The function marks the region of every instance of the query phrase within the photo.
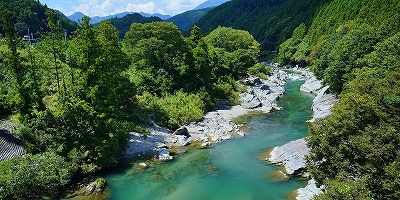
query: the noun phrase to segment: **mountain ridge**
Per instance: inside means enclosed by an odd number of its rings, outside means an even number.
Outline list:
[[[97,16],[91,17],[91,23],[94,24],[102,21],[105,20],[116,18],[122,18],[129,14],[132,14],[137,13],[143,16],[144,17],[157,17],[163,20],[166,20],[172,17],[169,15],[165,15],[157,13],[153,14],[146,13],[142,12],[121,12],[123,13],[119,13],[112,15],[105,16],[101,17],[102,16]],[[69,16],[66,16],[71,20],[77,22],[82,19],[83,15],[84,16],[86,15],[81,12],[75,12],[75,13]]]

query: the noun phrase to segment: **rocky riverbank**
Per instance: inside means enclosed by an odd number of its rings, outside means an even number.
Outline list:
[[[298,74],[291,74],[278,69],[273,69],[272,74],[268,80],[263,80],[257,77],[250,77],[244,80],[238,82],[239,86],[244,88],[246,91],[240,94],[240,105],[232,106],[223,106],[213,111],[206,113],[202,121],[192,123],[182,127],[174,132],[166,128],[160,127],[155,124],[147,129],[147,134],[138,133],[134,132],[130,133],[129,139],[127,147],[122,156],[125,158],[136,158],[146,156],[150,156],[163,161],[174,159],[170,154],[171,149],[182,147],[193,144],[200,148],[206,148],[213,144],[236,137],[242,137],[246,134],[240,129],[240,125],[235,124],[232,120],[241,116],[254,113],[268,113],[276,109],[280,109],[276,102],[285,92],[284,86],[288,80],[303,78],[303,76]]]
[[[272,149],[269,157],[265,158],[268,162],[284,167],[285,171],[288,175],[300,175],[305,177],[309,176],[305,170],[305,156],[309,154],[309,149],[306,144],[305,138],[302,138]],[[328,117],[331,113],[331,108],[337,100],[335,95],[328,93],[329,86],[322,87],[322,82],[315,77],[309,70],[299,69],[293,69],[305,77],[305,82],[300,88],[302,91],[309,92],[317,96],[313,99],[312,111],[313,109],[313,117],[307,122],[314,122],[316,119]],[[297,190],[297,199],[311,199],[313,195],[320,193],[320,189],[316,187],[315,182],[312,178],[306,187]]]

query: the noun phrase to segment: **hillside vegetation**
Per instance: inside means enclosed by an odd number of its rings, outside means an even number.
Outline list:
[[[119,33],[119,37],[122,39],[123,39],[126,33],[129,30],[132,23],[142,23],[159,22],[163,21],[163,20],[157,17],[144,17],[140,14],[139,13],[135,13],[133,14],[129,14],[121,18],[116,18],[108,19],[112,25],[116,27]],[[97,26],[100,24],[98,23],[93,26]]]
[[[325,120],[320,120],[310,125],[308,144],[312,149],[308,161],[309,170],[318,183],[325,185],[325,192],[316,199],[400,199],[400,177],[398,171],[400,167],[400,80],[400,33],[400,0],[383,1],[373,0],[334,0],[320,10],[310,26],[302,24],[293,32],[292,37],[281,45],[278,59],[281,64],[300,65],[309,65],[316,75],[324,80],[325,84],[330,85],[330,91],[339,95],[340,101],[333,109],[333,114]]]
[[[166,21],[174,23],[179,29],[183,31],[187,31],[200,19],[208,12],[212,9],[213,9],[213,7],[210,7],[206,8],[195,10],[186,11],[186,12],[176,15],[172,17],[167,20]]]
[[[29,28],[31,33],[37,35],[38,32],[46,31],[47,26],[45,24],[46,15],[46,11],[51,10],[46,5],[42,5],[39,1],[27,0],[0,0],[0,11],[6,10],[12,13],[14,22],[19,30],[21,35],[27,35],[27,29]],[[67,32],[68,34],[72,32],[78,28],[77,24],[71,21],[59,12],[57,11],[55,12],[58,13],[57,18],[59,18],[62,26]],[[0,33],[4,34],[5,33],[3,29],[0,29]],[[2,16],[5,14],[1,14]]]
[[[46,195],[56,197],[59,190],[64,188],[73,181],[114,165],[118,162],[121,151],[125,148],[129,131],[141,131],[149,122],[149,118],[159,124],[173,129],[202,118],[204,113],[218,101],[227,100],[233,104],[237,101],[237,91],[236,80],[247,75],[248,70],[256,64],[260,52],[258,43],[248,32],[220,27],[206,36],[202,35],[198,27],[194,27],[189,37],[185,38],[175,25],[165,22],[155,22],[143,24],[133,23],[121,42],[116,26],[112,26],[112,21],[103,21],[95,27],[90,24],[90,18],[84,17],[78,29],[74,31],[71,38],[65,39],[61,19],[52,11],[45,12],[44,32],[33,47],[23,42],[15,25],[16,18],[8,9],[2,13],[1,26],[5,31],[0,44],[0,109],[2,114],[9,114],[17,121],[18,129],[15,133],[24,141],[25,157],[17,157],[7,161],[0,162],[0,199],[40,199]]]
[[[281,43],[290,37],[293,31],[299,24],[304,23],[308,26],[311,24],[313,18],[320,7],[331,0],[304,0],[300,2],[297,0],[232,0],[221,5],[210,11],[196,23],[204,33],[208,33],[219,26],[231,27],[249,31],[261,44],[262,49],[268,51],[275,51]]]

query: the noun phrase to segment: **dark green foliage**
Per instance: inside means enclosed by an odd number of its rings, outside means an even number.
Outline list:
[[[19,35],[27,35],[27,28],[29,28],[31,33],[36,34],[42,31],[47,31],[47,27],[44,23],[47,17],[46,12],[50,10],[46,5],[42,5],[39,1],[33,0],[0,0],[0,11],[7,10],[11,12],[15,21],[15,23],[19,23],[24,24],[26,28],[25,27]],[[57,13],[57,17],[61,22],[63,28],[69,33],[77,29],[77,24],[71,21],[64,16],[58,15],[62,13],[55,11]],[[0,30],[0,33],[4,33],[3,30]]]
[[[331,0],[305,0],[300,2],[296,0],[233,0],[217,7],[210,11],[201,19],[196,24],[206,33],[208,33],[219,26],[232,27],[236,29],[248,30],[261,44],[261,49],[268,51],[275,51],[280,44],[288,38],[290,37],[294,29],[304,22],[308,26],[310,25],[314,16],[320,7]]]
[[[232,29],[232,28],[219,27],[213,31],[205,37],[205,41],[211,46],[212,55],[212,59],[220,65],[218,70],[216,73],[221,76],[228,75],[233,77],[236,79],[240,78],[246,75],[248,68],[252,67],[256,63],[259,56],[260,50],[260,44],[255,40],[253,36],[246,31]]]
[[[129,70],[129,75],[131,80],[139,90],[139,92],[150,91],[154,92],[159,95],[172,92],[180,88],[182,84],[181,76],[184,72],[188,58],[189,50],[182,35],[175,25],[171,23],[159,22],[153,22],[155,23],[141,24],[132,24],[130,31],[128,31],[123,41],[124,47],[132,63],[132,65]]]
[[[119,33],[119,38],[122,39],[123,39],[126,33],[127,32],[128,32],[132,23],[142,23],[159,22],[164,21],[158,17],[145,17],[139,14],[140,13],[135,13],[133,14],[129,14],[121,18],[113,18],[106,21],[112,22],[110,23],[114,26],[115,26]],[[96,26],[101,23],[97,23],[99,24],[95,24],[94,26]]]
[[[328,190],[336,185],[331,186],[329,180],[335,180],[340,181],[339,174],[350,179],[344,180],[363,184],[359,186],[355,185],[354,187],[363,187],[370,192],[372,197],[376,199],[397,199],[400,197],[398,192],[398,172],[392,170],[398,168],[400,139],[400,135],[398,131],[400,127],[399,106],[396,102],[385,102],[385,97],[390,96],[399,96],[400,81],[400,67],[393,72],[387,71],[383,73],[378,69],[369,69],[365,68],[357,71],[356,78],[347,85],[346,92],[342,95],[338,104],[334,107],[332,115],[325,120],[320,120],[310,126],[310,134],[308,143],[312,149],[309,158],[308,167],[311,173],[318,183],[327,184]],[[350,185],[348,187],[352,188],[354,186]]]
[[[177,129],[183,124],[188,124],[191,122],[200,120],[203,116],[205,108],[202,100],[200,96],[195,94],[189,94],[179,91],[172,95],[167,95],[163,98],[159,98],[150,94],[146,92],[142,96],[138,97],[138,104],[142,107],[146,108],[154,117],[160,125],[169,127],[173,130]]]
[[[269,77],[272,73],[272,72],[271,68],[266,66],[266,65],[259,63],[248,69],[248,74],[251,75],[259,77],[266,80],[268,79],[268,75]]]
[[[58,189],[62,188],[68,184],[76,170],[76,166],[71,163],[67,162],[64,158],[53,153],[43,153],[45,154],[32,155],[28,154],[23,157],[17,157],[7,161],[0,162],[0,185],[2,188],[0,191],[0,199],[39,199],[44,195],[48,195]]]
[[[317,14],[305,37],[301,26],[294,32],[291,38],[280,46],[279,58],[280,64],[309,64],[316,76],[324,80],[325,85],[330,85],[330,90],[340,96],[340,101],[333,109],[333,114],[325,120],[320,120],[310,125],[308,144],[312,149],[308,161],[308,169],[317,183],[325,185],[325,192],[315,199],[399,199],[399,177],[396,171],[399,167],[400,154],[399,113],[400,86],[399,79],[400,74],[399,49],[400,39],[399,32],[400,12],[400,0],[381,1],[355,0],[346,1],[334,0],[324,6]]]
[[[194,24],[200,19],[208,12],[212,9],[213,9],[213,7],[209,7],[207,8],[202,8],[204,9],[186,11],[186,12],[176,15],[172,17],[167,20],[166,21],[174,23],[180,30],[185,31],[189,31]]]
[[[204,38],[198,27],[194,26],[189,37],[186,40],[176,26],[171,23],[161,22],[144,24],[132,24],[131,29],[127,34],[123,42],[125,51],[130,59],[132,64],[126,72],[132,82],[138,90],[138,93],[143,95],[145,100],[149,96],[163,97],[163,103],[154,104],[155,107],[166,106],[167,112],[160,107],[156,113],[151,107],[141,106],[153,113],[157,121],[171,128],[175,128],[191,120],[198,120],[200,115],[206,108],[210,108],[219,100],[228,99],[233,104],[237,103],[236,89],[234,80],[246,76],[248,69],[256,64],[259,53],[259,45],[247,31],[241,31],[230,28],[220,27]],[[183,101],[185,93],[194,94],[202,100],[201,105],[193,110],[195,117],[191,116],[190,112],[186,112],[184,107],[179,108],[178,104],[172,104],[173,101]],[[179,96],[179,91],[185,91],[184,95]],[[172,108],[178,109],[172,112]],[[149,93],[153,95],[144,95]]]
[[[364,56],[372,52],[377,43],[397,33],[400,29],[397,24],[400,22],[400,9],[398,0],[387,1],[384,3],[376,0],[372,1],[343,1],[335,0],[324,6],[318,13],[304,38],[300,40],[294,35],[280,46],[279,59],[280,64],[284,65],[289,64],[293,65],[298,64],[302,65],[309,64],[316,75],[320,78],[324,78],[325,83],[331,86],[331,90],[338,94],[342,91],[345,84],[352,79],[352,75],[353,69],[364,67]]]

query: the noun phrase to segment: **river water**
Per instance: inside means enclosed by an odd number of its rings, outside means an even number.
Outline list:
[[[307,181],[294,178],[284,181],[278,181],[271,177],[271,173],[275,172],[277,168],[259,160],[257,156],[267,149],[284,144],[296,139],[306,136],[307,132],[306,120],[310,118],[312,113],[311,108],[313,96],[307,93],[301,92],[298,87],[305,81],[289,81],[286,87],[286,92],[282,99],[277,102],[284,109],[267,114],[241,118],[239,121],[247,123],[249,129],[245,137],[224,142],[208,149],[194,150],[178,157],[174,161],[150,165],[148,169],[140,169],[136,163],[122,169],[118,169],[105,175],[108,184],[111,189],[111,200],[159,200],[223,200],[227,199],[231,200],[286,199],[289,192],[305,186]]]

